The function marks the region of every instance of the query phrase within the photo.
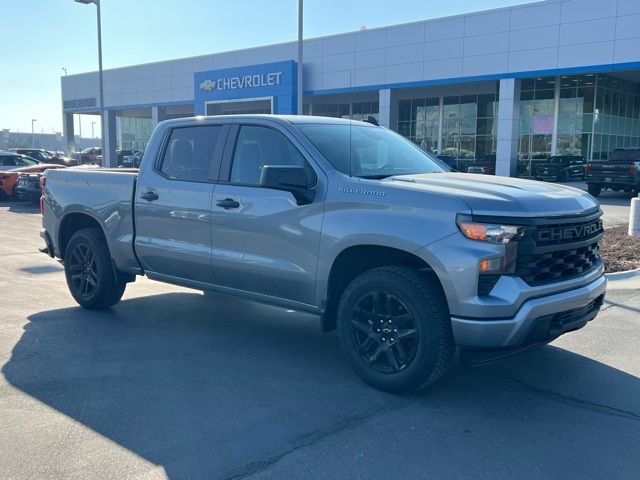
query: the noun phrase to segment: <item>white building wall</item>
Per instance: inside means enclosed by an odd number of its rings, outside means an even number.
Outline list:
[[[606,65],[617,63],[640,62],[640,0],[548,0],[518,6],[306,40],[304,49],[305,59],[304,79],[306,91],[340,90],[356,87],[390,87],[410,82],[426,82],[442,79],[460,81],[479,76]],[[193,72],[294,59],[296,54],[295,42],[283,44],[110,70],[105,71],[105,104],[109,107],[193,101]],[[97,97],[97,76],[96,72],[62,77],[62,92],[64,100]]]

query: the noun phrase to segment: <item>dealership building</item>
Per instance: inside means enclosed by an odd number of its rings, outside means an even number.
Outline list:
[[[496,174],[529,176],[536,161],[552,155],[579,155],[589,159],[605,159],[613,149],[640,146],[640,0],[549,0],[541,2],[304,40],[302,67],[296,62],[298,45],[294,42],[108,70],[104,71],[105,141],[112,163],[116,148],[143,150],[157,121],[185,116],[248,113],[296,114],[297,68],[303,68],[303,114],[358,119],[375,116],[380,124],[399,132],[426,150],[443,155],[462,172],[472,163],[495,166]],[[69,149],[74,149],[73,114],[99,114],[97,72],[62,77],[64,132]]]

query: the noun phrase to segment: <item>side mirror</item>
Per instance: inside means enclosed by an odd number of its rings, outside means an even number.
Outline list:
[[[298,166],[268,165],[262,167],[260,182],[260,186],[263,187],[291,192],[299,203],[309,203],[313,200],[315,192],[311,188],[312,184],[307,171],[304,167]]]

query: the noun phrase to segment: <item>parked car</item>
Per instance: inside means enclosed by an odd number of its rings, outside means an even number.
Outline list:
[[[506,349],[550,341],[563,334],[583,327],[596,316],[604,300],[606,280],[598,245],[603,233],[598,202],[585,192],[565,186],[488,175],[481,183],[474,175],[446,171],[442,163],[396,132],[366,123],[326,117],[245,115],[168,120],[157,125],[138,172],[115,169],[71,169],[47,171],[42,205],[45,251],[63,260],[69,292],[86,309],[104,309],[116,304],[136,275],[211,292],[221,292],[317,315],[324,331],[336,330],[345,356],[357,374],[373,386],[390,391],[407,391],[435,382],[449,368],[456,348]]]
[[[69,157],[57,155],[47,150],[43,149],[14,148],[9,151],[27,156],[48,164],[56,164],[66,166],[73,166],[78,165],[78,161]]]
[[[607,160],[591,160],[585,167],[586,179],[589,193],[594,196],[598,197],[603,189],[609,189],[613,191],[622,191],[635,194],[640,193],[640,149],[636,148],[630,149],[614,149]]]
[[[41,190],[40,179],[44,177],[42,173],[25,173],[19,175],[15,190],[15,199],[23,201],[29,201],[33,203],[38,203],[41,197]]]
[[[37,165],[43,163],[38,160],[13,152],[0,150],[0,171],[9,170],[21,167],[25,167]]]
[[[451,155],[441,154],[439,154],[435,156],[452,169],[457,170],[457,160],[455,156]]]
[[[141,164],[143,156],[143,152],[137,151],[131,155],[123,156],[123,160],[121,166],[124,168],[139,168]]]
[[[551,180],[559,182],[565,182],[573,180],[584,180],[585,176],[584,166],[586,162],[582,156],[566,155],[556,155],[551,157],[545,162],[536,163],[535,168],[535,180]]]
[[[86,148],[80,152],[80,164],[100,164],[101,159],[102,155],[102,149],[99,147],[90,147]]]
[[[123,166],[123,163],[126,157],[132,156],[140,151],[132,149],[119,149],[121,150],[116,150],[117,167],[118,166]]]
[[[467,164],[466,168],[466,172],[476,174],[495,175],[496,162],[496,158],[495,154],[480,154],[477,159]]]
[[[0,196],[7,198],[16,198],[16,190],[19,177],[25,174],[40,173],[52,168],[65,168],[64,166],[53,164],[38,164],[36,165],[16,168],[0,172]]]

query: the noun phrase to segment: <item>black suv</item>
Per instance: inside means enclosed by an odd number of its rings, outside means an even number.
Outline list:
[[[556,155],[550,157],[545,161],[535,164],[535,176],[536,180],[551,180],[560,182],[564,182],[572,180],[584,180],[585,173],[584,170],[585,161],[582,156],[566,155]]]

